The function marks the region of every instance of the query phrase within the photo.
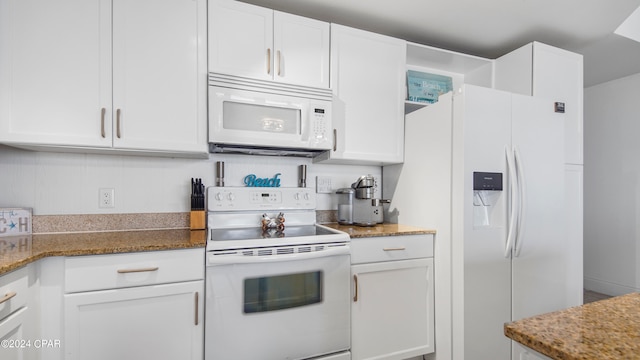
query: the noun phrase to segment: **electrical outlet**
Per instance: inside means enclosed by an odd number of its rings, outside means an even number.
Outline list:
[[[316,176],[316,193],[332,193],[332,184],[331,177],[325,176]]]
[[[115,190],[112,188],[100,188],[99,191],[99,207],[102,208],[113,208],[115,207],[114,202]]]

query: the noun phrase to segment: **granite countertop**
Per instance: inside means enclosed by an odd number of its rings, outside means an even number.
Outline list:
[[[424,229],[416,227],[398,224],[384,223],[371,226],[341,225],[337,223],[327,223],[322,225],[341,231],[348,233],[351,238],[376,237],[385,236],[408,235],[435,234],[436,230]]]
[[[640,359],[640,293],[632,293],[559,311],[528,318],[505,324],[504,331],[506,336],[538,352],[554,359],[573,360]]]
[[[0,275],[4,274],[43,258],[53,256],[65,256],[92,255],[191,248],[206,247],[206,230],[196,231],[191,231],[187,229],[173,229],[171,230],[151,230],[117,231],[70,233],[35,234],[26,236],[0,237]],[[369,227],[339,225],[338,223],[329,223],[324,225],[348,233],[353,238],[403,235],[434,234],[435,231],[410,226],[395,224],[381,224]]]
[[[192,231],[185,229],[173,229],[171,230],[151,230],[75,233],[38,234],[25,236],[0,237],[0,275],[19,268],[44,257],[59,256],[93,255],[191,248],[206,247],[206,230]]]

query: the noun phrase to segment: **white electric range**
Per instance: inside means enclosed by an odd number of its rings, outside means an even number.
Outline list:
[[[205,360],[252,359],[270,360],[295,359],[350,360],[350,242],[347,234],[315,223],[316,194],[309,188],[276,188],[210,187],[208,191],[208,234],[206,262]]]

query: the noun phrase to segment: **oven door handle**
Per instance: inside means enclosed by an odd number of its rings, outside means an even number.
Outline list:
[[[341,255],[350,255],[350,248],[347,246],[340,246],[338,247],[331,247],[324,250],[298,253],[262,256],[240,255],[233,254],[231,255],[222,255],[208,254],[208,265],[243,264],[251,264],[266,263],[313,259]]]

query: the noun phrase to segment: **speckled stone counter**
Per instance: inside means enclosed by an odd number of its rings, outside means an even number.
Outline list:
[[[346,225],[341,225],[337,223],[327,223],[322,225],[348,233],[351,238],[374,237],[386,236],[407,235],[436,234],[436,230],[424,229],[416,227],[398,224],[386,223],[368,227],[364,226]]]
[[[640,293],[633,293],[574,307],[564,310],[536,316],[505,324],[504,331],[506,336],[532,349],[553,359],[574,360],[640,359]]]
[[[171,230],[123,231],[105,232],[73,233],[38,234],[28,236],[0,237],[0,275],[11,271],[42,258],[50,256],[66,256],[106,254],[134,252],[206,247],[206,231],[193,231],[182,229],[173,229]]]

